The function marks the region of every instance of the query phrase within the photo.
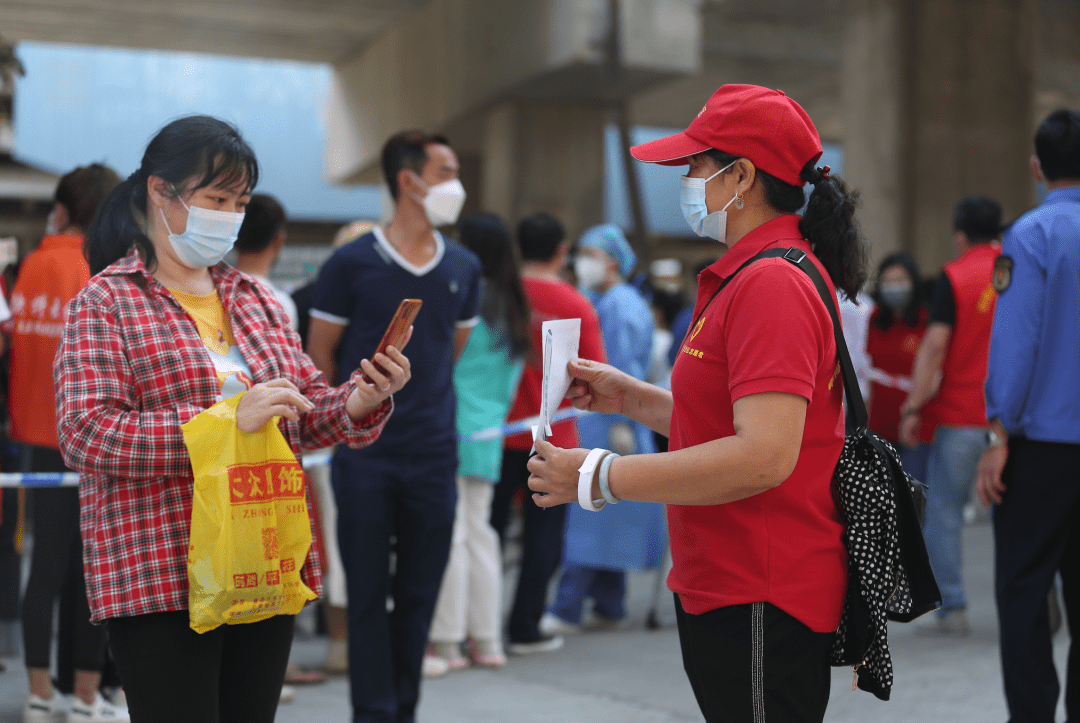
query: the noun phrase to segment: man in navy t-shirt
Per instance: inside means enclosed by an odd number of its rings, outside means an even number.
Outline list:
[[[422,663],[430,624],[449,553],[455,511],[457,452],[453,368],[478,318],[481,261],[469,250],[444,238],[434,227],[455,223],[464,201],[456,157],[444,137],[406,130],[388,140],[383,150],[383,172],[397,207],[390,223],[337,250],[322,268],[315,291],[308,342],[309,355],[332,382],[344,383],[363,360],[373,354],[402,298],[423,299],[407,351],[413,373],[409,384],[394,395],[394,411],[378,441],[362,451],[338,447],[332,465],[332,481],[338,508],[338,538],[347,580],[351,695],[354,722],[393,721],[411,723],[415,717]],[[394,574],[390,572],[391,537],[396,558]],[[387,596],[393,597],[393,612],[387,612]]]

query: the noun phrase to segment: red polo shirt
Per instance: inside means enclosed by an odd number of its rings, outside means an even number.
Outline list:
[[[797,465],[791,476],[775,489],[736,502],[711,506],[668,506],[669,529],[674,566],[667,582],[689,614],[700,614],[720,607],[756,602],[771,602],[817,632],[833,632],[839,623],[847,581],[846,554],[841,540],[842,528],[831,492],[831,477],[843,446],[842,384],[838,367],[831,319],[810,278],[789,262],[779,258],[759,260],[741,272],[712,303],[684,339],[672,373],[673,408],[670,449],[677,450],[734,435],[732,403],[748,395],[778,391],[808,399],[804,436]],[[761,250],[794,246],[810,252],[798,229],[799,217],[789,214],[762,225],[737,242],[726,255],[700,274],[695,320],[724,278]],[[811,257],[827,280],[828,276],[815,257]]]

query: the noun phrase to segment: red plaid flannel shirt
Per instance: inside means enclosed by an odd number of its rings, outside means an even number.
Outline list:
[[[83,473],[80,485],[81,521],[87,589],[92,621],[188,608],[187,562],[194,476],[180,426],[219,401],[219,387],[213,364],[192,320],[169,292],[151,276],[134,251],[93,278],[68,307],[64,332],[54,365],[60,449],[68,466]],[[286,377],[316,406],[297,423],[282,419],[282,432],[299,459],[301,449],[319,449],[338,442],[363,448],[377,439],[394,406],[389,399],[366,418],[354,423],[343,408],[351,386],[331,387],[302,350],[298,335],[292,330],[279,304],[259,283],[223,263],[210,269],[218,292],[233,325],[234,337],[256,383]],[[301,573],[306,585],[321,595],[321,566],[317,543],[313,543]]]

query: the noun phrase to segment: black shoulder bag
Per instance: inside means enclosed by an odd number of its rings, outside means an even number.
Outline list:
[[[908,622],[939,607],[941,596],[932,572],[921,531],[921,520],[926,498],[926,487],[905,472],[894,446],[867,430],[868,415],[845,341],[834,298],[816,266],[800,248],[768,249],[749,260],[723,281],[705,308],[738,272],[758,259],[780,257],[801,269],[814,284],[832,320],[836,347],[850,417],[844,447],[833,474],[832,491],[844,529],[843,541],[848,554],[848,585],[841,619],[831,651],[831,665],[853,667],[853,684],[887,701],[893,684],[892,666],[887,637],[887,621]]]

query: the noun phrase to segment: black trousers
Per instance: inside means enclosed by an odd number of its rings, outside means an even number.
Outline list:
[[[830,694],[831,677],[829,653],[834,633],[817,633],[769,602],[722,607],[700,615],[686,614],[676,593],[675,604],[684,665],[699,706],[708,723],[820,723],[824,717]]]
[[[0,621],[5,622],[17,620],[20,614],[21,574],[21,564],[24,497],[25,493],[22,489],[6,488],[0,490],[2,500],[0,512]]]
[[[53,605],[59,598],[58,639],[58,688],[67,694],[73,691],[75,670],[102,671],[106,656],[105,629],[91,624],[83,568],[78,489],[73,487],[42,488],[30,490],[30,502],[34,533],[34,543],[29,578],[23,602],[22,619],[26,664],[28,668],[50,668],[50,653],[53,631]],[[57,450],[27,446],[23,454],[29,455],[28,468],[36,472],[67,471]]]
[[[457,497],[456,456],[422,457],[355,457],[339,450],[333,460],[332,479],[338,513],[338,542],[347,581],[350,689],[354,723],[413,723],[420,694],[421,670],[431,622],[450,551]],[[387,597],[393,598],[393,611],[387,611]],[[392,573],[390,567],[391,551],[396,562]]]
[[[290,652],[294,626],[294,616],[279,615],[254,623],[221,626],[202,635],[189,628],[189,615],[186,610],[109,619],[106,623],[109,642],[126,694],[132,723],[270,723],[274,720]]]
[[[501,475],[493,496],[491,516],[491,523],[505,546],[505,532],[508,525],[513,498],[519,489],[525,488],[526,494],[524,506],[524,532],[519,577],[509,620],[509,637],[512,642],[533,642],[540,639],[539,622],[545,609],[549,582],[562,561],[565,531],[566,505],[544,509],[534,504],[527,486],[529,452],[506,449],[503,456]]]
[[[1009,442],[1009,457],[1002,479],[1007,488],[1002,503],[993,510],[995,549],[995,582],[1005,694],[1010,713],[1010,723],[1053,723],[1060,687],[1053,661],[1047,599],[1056,572],[1061,572],[1063,597],[1072,641],[1068,661],[1065,702],[1069,720],[1080,719],[1080,652],[1074,642],[1080,629],[1080,496],[1080,445],[1042,442],[1012,437]]]

